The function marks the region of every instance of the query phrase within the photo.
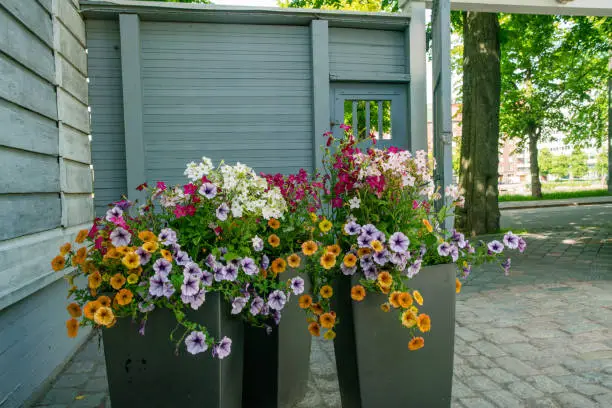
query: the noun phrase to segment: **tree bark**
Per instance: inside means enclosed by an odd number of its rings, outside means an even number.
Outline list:
[[[465,207],[456,209],[456,227],[470,236],[498,231],[500,216],[498,200],[499,132],[499,116],[501,83],[500,62],[499,24],[497,13],[463,12],[464,52],[463,107],[460,176],[460,186],[465,198]]]
[[[529,142],[530,163],[531,183],[531,188],[532,196],[540,198],[542,197],[542,191],[541,184],[539,176],[540,175],[538,159],[538,152],[537,145],[538,137],[537,132],[533,131],[528,134]]]

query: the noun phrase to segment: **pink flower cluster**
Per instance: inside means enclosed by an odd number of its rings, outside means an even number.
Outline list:
[[[278,187],[283,197],[287,203],[290,212],[296,212],[298,208],[304,201],[307,202],[307,208],[309,212],[314,212],[321,207],[320,197],[318,193],[319,189],[323,188],[323,182],[320,181],[318,176],[315,176],[314,180],[310,180],[309,176],[306,170],[300,169],[297,174],[293,174],[286,176],[279,173],[274,175],[261,173],[261,176],[265,178],[270,187]]]

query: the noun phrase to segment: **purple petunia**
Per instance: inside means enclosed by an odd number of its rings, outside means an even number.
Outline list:
[[[286,296],[283,292],[279,290],[274,290],[269,296],[268,301],[268,305],[270,309],[277,310],[282,310],[285,305],[286,301]]]
[[[135,252],[139,257],[140,259],[140,264],[142,265],[146,265],[150,260],[152,255],[148,252],[142,248],[138,248]]]
[[[494,240],[487,244],[488,249],[492,252],[498,254],[503,252],[504,246],[502,243],[496,240]]]
[[[169,281],[165,276],[156,273],[151,277],[149,281],[150,285],[149,288],[149,292],[152,296],[156,297],[160,297],[164,295],[164,284]]]
[[[231,351],[232,340],[228,337],[224,337],[218,344],[213,347],[212,353],[213,357],[215,357],[219,359],[222,359],[230,355]]]
[[[237,266],[233,263],[229,263],[225,268],[224,279],[228,281],[234,281],[237,279],[239,270]]]
[[[169,299],[175,292],[175,289],[172,283],[173,282],[168,281],[163,283],[163,296],[164,296]]]
[[[114,205],[124,211],[128,210],[133,204],[133,202],[124,199],[113,203]]]
[[[216,217],[221,221],[225,221],[227,218],[229,214],[230,210],[227,204],[223,203],[217,208],[216,213]]]
[[[203,332],[197,331],[193,331],[186,337],[185,341],[186,347],[188,352],[194,355],[205,351],[208,349],[208,345],[206,342],[206,338]]]
[[[363,268],[363,273],[366,278],[366,279],[371,280],[376,280],[376,279],[378,275],[378,271],[376,267],[372,264],[367,267]]]
[[[160,258],[154,263],[153,267],[154,271],[158,274],[167,278],[172,268],[172,264],[164,258]]]
[[[361,231],[361,226],[354,221],[349,221],[344,227],[344,231],[349,235],[356,235],[360,233]]]
[[[361,266],[363,270],[364,269],[368,267],[373,265],[374,262],[371,255],[366,255],[362,257],[361,257],[359,261]]]
[[[364,234],[371,236],[375,235],[378,231],[378,229],[372,224],[367,224],[361,227],[361,233]]]
[[[256,236],[253,238],[252,239],[252,245],[255,251],[259,252],[263,250],[264,246],[264,242],[263,241],[260,237]]]
[[[402,253],[402,254],[406,252],[410,244],[410,240],[406,235],[401,232],[394,232],[389,239],[389,246],[391,250],[398,253]]]
[[[449,256],[451,251],[451,245],[446,242],[444,242],[440,244],[437,249],[440,256]]]
[[[395,252],[391,254],[389,261],[395,265],[399,265],[406,262],[408,258],[408,256],[404,253],[399,253]]]
[[[225,269],[226,268],[219,264],[213,268],[213,273],[214,279],[216,282],[220,282],[225,280]]]
[[[508,248],[513,249],[517,249],[519,245],[519,242],[520,238],[516,235],[514,235],[510,230],[508,233],[504,235],[503,240],[503,242]]]
[[[177,240],[177,235],[175,231],[169,228],[165,228],[160,231],[160,233],[158,236],[159,241],[164,245],[167,245],[176,244]]]
[[[201,281],[203,286],[211,286],[213,282],[214,279],[213,274],[208,271],[204,270],[203,272],[202,270]]]
[[[354,275],[357,269],[357,267],[355,266],[351,267],[347,267],[344,263],[341,263],[340,268],[343,274],[349,276]]]
[[[458,260],[459,256],[459,251],[456,245],[451,245],[450,251],[450,255],[452,260],[452,262],[456,262]]]
[[[193,262],[190,262],[186,264],[184,269],[183,270],[183,274],[195,277],[198,279],[202,279],[202,271],[197,263]]]
[[[260,314],[264,305],[264,301],[261,297],[257,296],[252,300],[250,308],[250,312],[253,316]]]
[[[178,251],[176,255],[175,260],[178,265],[185,266],[189,263],[191,262],[191,258],[189,256],[187,252],[182,251]]]
[[[359,236],[357,240],[358,245],[360,248],[369,247],[373,239],[371,235],[364,233],[362,229],[362,233]]]
[[[262,257],[260,264],[261,268],[265,270],[266,269],[269,267],[270,263],[270,261],[267,255],[264,254]]]
[[[295,295],[298,295],[303,293],[304,292],[305,284],[304,280],[300,277],[295,277],[290,280],[290,287]]]
[[[372,258],[376,264],[383,266],[389,261],[389,253],[386,249],[384,250],[379,252],[375,252],[372,256]]]
[[[197,310],[201,307],[205,300],[205,296],[206,292],[204,289],[200,289],[200,290],[197,294],[192,297],[190,305],[191,305],[192,309]]]
[[[200,287],[200,281],[197,277],[187,274],[183,278],[183,283],[181,286],[181,293],[186,296],[192,296],[196,295],[199,291]]]
[[[281,312],[277,310],[273,310],[271,314],[274,321],[276,325],[279,325],[281,318]]]
[[[257,274],[258,272],[258,268],[253,259],[248,257],[245,257],[241,262],[241,266],[243,270],[247,275],[252,276]]]
[[[203,183],[199,189],[199,193],[209,199],[211,199],[215,197],[217,193],[217,188],[214,184],[210,183],[206,182],[208,183]]]
[[[112,244],[116,247],[125,246],[129,245],[131,238],[131,234],[126,230],[120,227],[117,227],[111,232],[110,236]]]
[[[376,231],[372,236],[372,238],[381,242],[381,243],[385,243],[386,242],[386,238],[385,234],[379,231]]]
[[[414,277],[417,273],[418,274],[421,268],[421,260],[417,260],[409,266],[407,272],[407,276],[410,278]]]
[[[123,214],[123,209],[118,206],[116,206],[111,209],[107,210],[105,219],[110,222],[112,222],[112,219],[121,217]]]
[[[523,253],[527,246],[527,245],[526,241],[522,238],[519,238],[518,247],[518,249],[520,253]]]
[[[509,271],[511,266],[511,260],[510,258],[506,258],[508,259],[501,264],[501,265],[504,270],[505,275],[507,276],[509,275]]]
[[[214,255],[210,254],[209,254],[206,259],[205,261],[206,265],[210,268],[212,268],[215,266],[216,262],[216,258]]]
[[[243,310],[247,303],[247,298],[243,297],[236,297],[232,302],[232,307],[231,314],[238,314]]]

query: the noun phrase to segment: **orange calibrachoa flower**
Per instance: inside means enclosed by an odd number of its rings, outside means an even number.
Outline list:
[[[108,307],[112,306],[111,305],[111,299],[107,296],[103,295],[103,296],[98,297],[97,301],[99,302],[101,306]]]
[[[320,316],[320,323],[323,328],[331,329],[335,324],[335,316],[334,316],[330,313],[325,313]]]
[[[393,279],[390,273],[386,271],[381,271],[378,275],[377,279],[380,286],[390,288],[393,283]]]
[[[415,314],[410,310],[407,310],[402,313],[401,319],[402,323],[405,327],[410,328],[414,327],[417,323],[417,318]]]
[[[375,252],[381,252],[384,248],[382,244],[379,240],[373,240],[370,245]]]
[[[386,302],[386,303],[381,304],[381,306],[380,307],[383,312],[389,312],[390,310],[390,304]]]
[[[414,351],[419,349],[423,347],[424,345],[424,339],[421,337],[413,337],[415,338],[411,339],[408,345],[409,350]]]
[[[67,333],[68,337],[72,338],[76,337],[78,333],[79,323],[77,319],[73,318],[70,318],[66,323]]]
[[[141,240],[145,242],[157,242],[157,237],[153,232],[149,231],[142,231],[138,233],[138,238]]]
[[[138,282],[139,276],[139,275],[135,273],[130,273],[132,274],[128,275],[127,280],[128,284],[134,284]]]
[[[115,318],[111,308],[107,307],[100,307],[96,312],[94,315],[94,322],[100,325],[108,326],[113,323],[113,322]]]
[[[277,219],[273,218],[272,217],[269,221],[268,219],[268,226],[273,229],[275,230],[279,228],[280,227],[280,223]]]
[[[67,310],[71,317],[76,318],[80,317],[82,315],[82,311],[80,306],[77,303],[73,302],[74,303],[70,303],[67,307]]]
[[[414,299],[421,307],[423,304],[423,298],[419,291],[415,290],[414,289],[413,294]]]
[[[431,322],[430,317],[426,314],[422,314],[418,316],[417,321],[417,325],[420,331],[422,332],[426,332],[430,331],[431,326]]]
[[[320,328],[319,324],[315,322],[311,322],[308,326],[308,330],[312,336],[316,336],[316,337],[320,336]]]
[[[100,286],[102,282],[102,278],[100,272],[96,271],[94,272],[88,276],[88,285],[90,289],[96,289]]]
[[[344,256],[343,262],[345,266],[350,268],[351,267],[355,266],[357,261],[357,257],[352,253],[349,253]]]
[[[371,253],[371,252],[370,248],[365,247],[357,249],[357,254],[359,258],[360,258]]]
[[[123,257],[122,262],[128,269],[134,269],[140,266],[140,259],[139,255],[134,252],[130,252]]]
[[[397,291],[393,291],[389,297],[389,303],[395,308],[399,308],[400,306],[399,301],[399,297],[401,293],[402,292]]]
[[[309,308],[312,304],[312,298],[310,295],[306,294],[303,295],[299,297],[299,307],[303,309],[305,309]]]
[[[351,298],[356,301],[361,301],[365,298],[366,294],[365,289],[362,285],[356,285],[352,287],[351,292]]]
[[[61,256],[65,256],[70,251],[72,247],[70,243],[68,243],[70,242],[66,243],[61,246],[59,251]]]
[[[120,257],[121,257],[127,254],[130,250],[130,248],[126,246],[119,246],[121,247],[116,247],[116,250],[119,256]]]
[[[275,234],[271,234],[268,238],[268,242],[271,246],[275,248],[279,246],[281,241],[280,242],[280,238]]]
[[[117,273],[111,277],[110,282],[111,286],[116,290],[119,290],[126,283],[126,279],[125,278],[122,274],[118,273]]]
[[[320,316],[324,311],[321,305],[317,303],[313,303],[310,307],[312,311],[315,315]]]
[[[172,256],[171,252],[167,250],[163,249],[159,251],[160,252],[163,258],[167,260],[168,262],[172,262],[173,257]]]
[[[320,263],[323,268],[328,270],[334,267],[336,263],[336,257],[331,253],[325,253],[320,259]]]
[[[116,248],[110,248],[104,256],[105,260],[108,258],[111,259],[116,259],[120,257],[120,255]]]
[[[65,268],[65,259],[63,256],[57,255],[59,256],[54,257],[51,262],[52,269],[55,271],[59,271]]]
[[[456,293],[460,293],[462,287],[462,283],[460,282],[458,278],[456,278],[456,283],[455,290],[456,288]]]
[[[123,288],[125,289],[121,289],[115,297],[116,300],[119,305],[123,306],[127,305],[132,302],[133,297],[133,293],[128,289]]]
[[[272,271],[276,274],[284,272],[286,269],[286,261],[282,258],[278,258],[273,261],[271,265]]]
[[[288,263],[291,268],[295,268],[299,267],[301,263],[301,259],[300,256],[294,253],[287,258]]]
[[[142,246],[143,249],[148,252],[151,253],[155,252],[158,248],[158,244],[157,242],[149,241],[147,242],[145,242]]]
[[[85,304],[83,309],[84,315],[87,318],[93,320],[96,312],[102,307],[101,303],[98,301],[90,301]],[[110,298],[109,301],[110,303]]]
[[[410,307],[413,303],[413,299],[409,292],[403,292],[398,296],[398,301],[401,307],[405,309]]]
[[[426,219],[423,219],[422,222],[429,233],[433,232],[433,227],[430,222]]]
[[[84,229],[79,231],[75,239],[75,242],[79,244],[83,243],[88,235],[89,231],[86,229]]]
[[[318,249],[318,245],[313,241],[307,241],[302,244],[302,251],[306,256],[310,256],[314,254]]]
[[[320,294],[323,298],[327,299],[333,296],[333,291],[332,287],[328,285],[323,285],[320,290]]]
[[[331,229],[333,226],[332,222],[326,219],[325,219],[319,223],[319,228],[322,232],[326,233],[331,230]]]
[[[329,330],[324,334],[323,338],[327,340],[331,340],[335,339],[336,335],[336,334],[333,330]]]
[[[339,245],[335,244],[334,244],[326,247],[326,252],[329,253],[330,253],[337,257],[341,253],[341,249]]]
[[[82,247],[77,250],[76,254],[72,257],[72,261],[73,265],[78,265],[82,264],[85,260],[87,255],[87,248],[83,247]]]

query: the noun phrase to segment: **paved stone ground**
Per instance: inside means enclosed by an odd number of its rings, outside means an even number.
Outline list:
[[[513,257],[513,267],[510,277],[505,277],[500,270],[489,266],[473,272],[457,301],[456,347],[452,406],[464,408],[512,407],[539,408],[566,408],[612,407],[612,205],[600,206],[572,207],[503,211],[502,224],[504,228],[528,228],[528,250],[525,255]],[[35,407],[109,407],[103,353],[93,339],[79,351]],[[314,341],[311,353],[311,375],[308,396],[294,408],[334,408],[341,407],[331,342]]]

